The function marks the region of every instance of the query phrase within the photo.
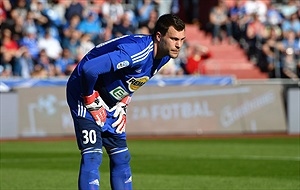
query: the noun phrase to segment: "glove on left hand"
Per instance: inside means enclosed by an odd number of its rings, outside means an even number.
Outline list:
[[[116,109],[113,115],[114,119],[115,118],[119,117],[118,118],[112,125],[112,127],[117,127],[116,129],[116,133],[121,134],[123,132],[125,132],[126,121],[126,117],[127,107],[132,97],[128,96],[123,99],[117,104]]]

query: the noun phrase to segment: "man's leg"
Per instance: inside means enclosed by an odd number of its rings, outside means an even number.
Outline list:
[[[132,177],[130,165],[130,155],[129,151],[127,147],[122,147],[124,148],[115,148],[108,151],[107,151],[109,155],[110,161],[110,178],[112,189],[113,190],[132,190]]]
[[[132,190],[132,177],[130,165],[130,155],[125,138],[123,138],[119,135],[107,133],[102,133],[103,142],[103,146],[105,147],[110,159],[110,178],[111,186],[112,190]]]
[[[100,185],[100,176],[98,168],[99,168],[102,161],[102,150],[90,149],[91,150],[86,150],[82,151],[82,154],[80,167],[79,178],[78,182],[79,190],[98,190]]]
[[[100,177],[99,168],[102,162],[102,146],[101,129],[95,122],[82,118],[78,118],[76,126],[76,134],[78,146],[81,151],[81,159],[79,175],[78,182],[78,190],[98,190],[100,185]]]

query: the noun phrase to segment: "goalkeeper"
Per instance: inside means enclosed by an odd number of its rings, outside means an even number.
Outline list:
[[[69,79],[67,85],[67,101],[74,121],[75,131],[78,146],[81,152],[81,159],[78,183],[79,190],[95,190],[100,189],[100,179],[99,166],[101,165],[103,152],[102,147],[104,147],[110,159],[110,182],[112,190],[132,190],[132,179],[130,165],[130,154],[127,147],[125,130],[126,120],[126,110],[133,93],[150,79],[163,66],[172,58],[176,58],[185,39],[185,25],[183,21],[176,16],[171,14],[167,14],[159,17],[153,35],[128,35],[113,39],[98,45],[85,55],[74,70]]]

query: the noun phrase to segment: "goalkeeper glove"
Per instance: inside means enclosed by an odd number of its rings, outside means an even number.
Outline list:
[[[93,91],[93,94],[89,95],[90,96],[85,96],[83,97],[85,106],[87,109],[91,114],[95,120],[98,125],[102,127],[103,127],[106,120],[106,118],[107,114],[105,109],[103,105],[105,104],[99,95],[98,91]]]
[[[125,132],[126,121],[126,117],[127,107],[132,97],[128,96],[123,99],[117,104],[116,109],[113,115],[114,119],[115,118],[119,117],[118,118],[112,125],[112,127],[117,127],[116,129],[116,133],[121,134],[123,132]]]

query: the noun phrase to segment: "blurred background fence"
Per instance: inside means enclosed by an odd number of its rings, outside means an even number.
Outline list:
[[[200,77],[190,76],[173,78],[157,77],[151,80],[142,88],[134,94],[128,110],[128,117],[127,132],[128,136],[133,135],[193,135],[222,134],[253,134],[270,133],[299,134],[299,104],[300,91],[298,83],[289,81],[279,80],[258,81],[252,80],[237,80],[231,77]],[[74,135],[73,124],[65,98],[65,86],[66,80],[47,80],[30,79],[26,80],[1,80],[1,87],[11,88],[9,91],[0,93],[1,109],[1,139],[25,137],[39,137],[70,136]]]

